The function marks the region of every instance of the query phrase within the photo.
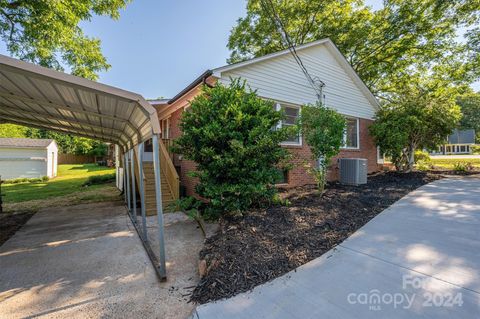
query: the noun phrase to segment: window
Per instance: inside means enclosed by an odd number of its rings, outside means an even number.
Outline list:
[[[358,119],[352,118],[347,118],[346,121],[346,127],[344,137],[344,148],[358,149],[359,147],[359,123]]]
[[[275,183],[278,184],[288,184],[288,170],[286,169],[279,169],[281,168],[277,169],[278,175],[278,177]]]
[[[297,119],[298,119],[300,110],[299,107],[289,106],[284,105],[276,104],[276,109],[280,111],[281,110],[284,112],[285,116],[284,120],[279,124],[279,127],[283,127],[292,126],[296,125]],[[301,137],[299,133],[290,137],[281,144],[290,145],[301,145]]]
[[[144,146],[144,152],[153,152],[153,144],[152,139],[149,139],[145,141]]]
[[[377,164],[384,164],[385,160],[385,156],[382,152],[380,148],[380,147],[377,146]]]
[[[162,134],[161,134],[163,139],[167,139],[171,136],[169,136],[170,130],[170,119],[168,118],[166,119],[161,120],[160,125],[161,123],[161,130]]]

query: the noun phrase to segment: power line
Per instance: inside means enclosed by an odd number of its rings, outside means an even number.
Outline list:
[[[318,98],[322,103],[323,97],[323,88],[326,84],[317,77],[313,78],[308,71],[296,50],[295,45],[291,40],[289,35],[282,21],[276,11],[273,3],[269,0],[259,0],[262,8],[273,22],[280,33],[282,39],[286,44],[290,52],[311,86],[315,92]]]

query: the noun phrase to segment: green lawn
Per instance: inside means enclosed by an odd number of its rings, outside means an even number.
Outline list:
[[[82,165],[59,165],[57,177],[46,182],[11,184],[2,184],[3,201],[7,203],[14,203],[35,200],[46,199],[52,197],[57,197],[79,192],[89,191],[100,188],[105,187],[105,185],[95,185],[87,187],[82,186],[89,176],[111,174],[115,172],[115,169],[94,165],[96,164],[84,164]]]
[[[474,167],[479,168],[480,168],[480,159],[476,158],[469,159],[461,158],[460,158],[438,159],[432,158],[432,164],[439,167],[446,168],[453,168],[454,164],[457,163],[469,163],[473,164]]]

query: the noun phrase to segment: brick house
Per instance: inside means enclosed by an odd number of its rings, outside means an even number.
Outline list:
[[[284,50],[268,55],[206,71],[173,98],[149,102],[157,109],[162,131],[162,140],[167,146],[181,134],[178,124],[183,112],[189,107],[189,102],[200,93],[203,85],[214,85],[217,81],[226,85],[234,78],[240,78],[246,81],[252,90],[256,90],[260,97],[274,101],[278,109],[284,110],[286,118],[281,125],[293,125],[302,105],[316,102],[317,96],[288,50]],[[330,180],[338,178],[338,158],[366,158],[368,162],[368,169],[370,173],[378,170],[380,161],[375,144],[367,131],[378,108],[378,102],[329,38],[298,46],[296,50],[310,74],[325,83],[323,90],[325,104],[335,109],[346,117],[348,123],[345,138],[345,144],[337,158],[333,160],[329,172]],[[282,187],[292,187],[315,183],[313,178],[307,174],[302,164],[306,160],[311,161],[310,150],[300,134],[281,144],[294,155],[294,168],[284,174]],[[185,187],[187,195],[194,194],[195,180],[187,176],[188,171],[195,170],[195,163],[183,159],[178,154],[170,154],[179,174],[181,184]]]

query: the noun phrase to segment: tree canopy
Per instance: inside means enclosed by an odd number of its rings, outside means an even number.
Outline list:
[[[59,133],[43,129],[30,128],[13,124],[0,124],[0,137],[23,138],[55,139],[61,153],[83,155],[104,156],[107,151],[107,147],[105,143],[87,138],[79,137],[68,134]]]
[[[460,106],[462,114],[462,118],[460,122],[460,129],[475,129],[477,143],[480,143],[480,93],[467,93],[457,98],[457,104]]]
[[[40,0],[0,0],[0,37],[4,41],[9,52],[20,59],[58,70],[63,70],[65,65],[69,67],[72,74],[94,80],[98,78],[97,73],[110,67],[106,59],[101,52],[101,44],[99,39],[85,35],[79,25],[80,21],[89,21],[93,15],[104,15],[114,19],[119,19],[119,10],[125,8],[130,0],[76,0],[62,1]]]
[[[438,145],[444,143],[446,138],[458,124],[461,117],[460,107],[455,104],[456,88],[450,87],[437,87],[437,83],[425,79],[421,79],[404,87],[402,92],[398,94],[398,100],[383,106],[377,114],[375,121],[370,128],[370,132],[383,153],[391,158],[398,171],[409,171],[413,169],[415,149],[434,149]]]
[[[454,1],[432,0],[385,0],[382,9],[375,10],[365,5],[364,0],[267,0],[272,4],[295,45],[309,42],[327,37],[331,38],[367,85],[377,97],[389,98],[391,93],[398,93],[399,86],[397,82],[412,72],[428,73],[457,84],[466,85],[478,79],[480,72],[480,29],[478,28],[480,0],[462,0]],[[231,63],[285,49],[281,36],[271,18],[262,8],[260,0],[248,0],[246,17],[239,19],[229,38],[228,46],[232,51],[229,61]],[[466,38],[464,42],[460,40],[457,33],[460,27],[465,30]]]

